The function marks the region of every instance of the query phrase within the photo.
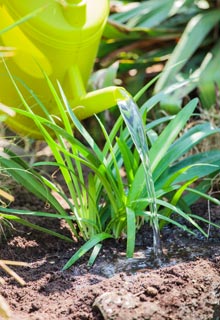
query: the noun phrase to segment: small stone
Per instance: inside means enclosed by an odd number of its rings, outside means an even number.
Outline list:
[[[97,297],[93,305],[94,306],[98,308],[102,314],[105,320],[114,319],[115,312],[120,308],[121,310],[121,315],[123,319],[123,310],[135,309],[139,303],[141,301],[137,297],[130,293],[114,292],[107,292]]]
[[[158,292],[157,288],[153,287],[154,286],[149,286],[148,288],[147,286],[145,293],[150,296],[153,297],[157,295],[158,293]]]

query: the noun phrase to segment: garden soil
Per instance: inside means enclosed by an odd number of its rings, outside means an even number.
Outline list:
[[[14,320],[99,320],[103,319],[120,320],[148,319],[157,320],[167,319],[196,320],[220,319],[220,241],[219,230],[212,227],[208,230],[208,226],[203,225],[204,229],[209,232],[209,238],[205,239],[197,232],[195,237],[170,226],[164,228],[161,237],[164,256],[160,262],[155,263],[152,253],[152,236],[151,229],[145,226],[138,233],[134,259],[126,259],[125,254],[126,238],[118,241],[106,240],[94,265],[88,266],[89,255],[86,255],[68,270],[62,271],[64,265],[82,243],[75,241],[70,243],[14,223],[11,229],[4,228],[5,233],[1,240],[0,259],[27,262],[28,266],[10,266],[26,283],[23,287],[11,276],[0,269],[0,275],[4,280],[4,284],[0,285],[0,293],[11,309],[4,312]],[[14,207],[45,211],[45,204],[35,198],[20,188],[16,189]],[[206,202],[201,202],[192,208],[194,213],[210,218],[214,222],[220,223],[220,208],[212,205],[208,212]],[[69,231],[63,221],[52,219],[42,219],[34,217],[31,221],[59,232],[70,237]]]

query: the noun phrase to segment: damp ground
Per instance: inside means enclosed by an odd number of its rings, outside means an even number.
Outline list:
[[[7,242],[3,237],[0,244],[1,248],[1,259],[28,262],[28,267],[12,267],[26,283],[22,288],[12,277],[0,270],[0,276],[4,278],[5,283],[0,286],[0,293],[5,298],[11,309],[11,319],[16,320],[91,320],[109,319],[113,320],[150,319],[154,320],[167,319],[201,320],[220,319],[220,230],[203,225],[206,231],[209,231],[209,239],[205,239],[199,233],[195,236],[190,235],[172,226],[165,227],[161,235],[164,257],[160,267],[154,262],[152,252],[152,230],[146,226],[138,232],[134,258],[129,260],[125,256],[125,240],[116,241],[108,240],[104,242],[97,260],[92,267],[88,266],[88,254],[66,271],[61,271],[64,265],[82,243],[68,243],[51,236],[15,224],[10,232],[6,231]],[[30,208],[42,211],[44,204],[23,190],[19,190],[16,195],[15,208]],[[192,208],[193,212],[207,218],[209,215],[213,222],[220,223],[220,208],[212,205],[210,212],[207,211],[207,202],[200,202]],[[65,235],[69,235],[68,230],[63,222],[56,220],[35,218],[34,222],[38,222],[42,226],[61,232]]]

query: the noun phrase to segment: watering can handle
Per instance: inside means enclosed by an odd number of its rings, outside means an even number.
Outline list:
[[[5,46],[15,48],[13,59],[17,66],[27,74],[31,75],[32,77],[39,78],[43,77],[42,71],[41,71],[40,67],[45,71],[48,76],[52,73],[52,69],[50,64],[48,60],[45,55],[43,55],[41,51],[29,40],[19,27],[15,27],[7,32],[6,32],[1,35],[2,41]],[[11,25],[15,22],[8,13],[4,5],[0,11],[0,29],[7,25]]]

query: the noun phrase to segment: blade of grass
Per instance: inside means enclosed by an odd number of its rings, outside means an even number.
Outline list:
[[[173,204],[168,203],[165,201],[158,199],[155,201],[160,205],[168,208],[174,212],[178,214],[191,224],[197,229],[206,237],[207,237],[207,235],[201,227],[189,216],[190,215],[183,212],[183,211],[175,206],[171,205]]]
[[[94,246],[93,250],[88,262],[88,266],[92,266],[94,263],[102,247],[102,244],[98,243],[98,244]]]
[[[129,258],[133,257],[135,247],[136,229],[136,221],[135,212],[130,208],[126,207],[127,223],[127,241],[126,256]]]
[[[125,168],[126,173],[126,177],[128,181],[128,184],[131,184],[134,178],[134,175],[137,169],[137,166],[138,164],[130,149],[125,142],[125,141],[119,138],[118,137],[117,141],[121,154]]]
[[[220,201],[218,199],[214,198],[211,196],[196,189],[190,188],[189,187],[185,190],[192,192],[190,193],[196,193],[194,194],[199,195],[200,198],[203,198],[210,201],[211,202],[219,206],[220,206]]]
[[[212,222],[211,221],[204,218],[200,216],[194,214],[190,214],[190,217],[194,218],[192,219],[196,219],[198,220],[206,223],[211,226],[213,226],[219,229],[220,229],[220,225],[217,224]]]
[[[54,236],[66,241],[70,242],[74,241],[73,240],[65,236],[51,230],[40,226],[29,222],[24,219],[21,218],[14,215],[5,214],[1,214],[1,215],[3,218],[8,220],[14,222],[18,223],[31,228],[32,229]]]
[[[154,170],[158,169],[158,165],[164,158],[169,148],[179,133],[181,129],[182,129],[196,107],[198,99],[193,99],[190,103],[186,105],[186,107],[179,112],[174,119],[170,121],[170,122],[165,128],[149,151],[149,157],[153,174],[154,178]],[[129,203],[136,199],[140,198],[142,193],[145,188],[145,182],[143,181],[144,171],[143,166],[140,166],[136,173],[135,178],[129,191],[128,198]]]
[[[181,229],[185,232],[188,232],[189,234],[196,235],[196,233],[191,230],[186,226],[181,223],[179,223],[176,221],[170,218],[160,214],[161,213],[158,213],[158,217],[160,221],[162,220],[166,221],[166,222],[174,225]],[[151,214],[152,213],[148,212],[144,211],[146,212],[140,213],[140,216],[145,216],[149,218],[150,218]]]
[[[44,10],[50,5],[47,4],[43,6],[42,6],[39,8],[26,15],[18,20],[14,23],[0,30],[0,35],[2,35],[2,34],[7,32],[21,24],[25,23],[26,22],[30,19],[32,18],[43,11]]]
[[[192,179],[183,184],[174,194],[170,203],[172,204],[170,205],[176,206],[183,194],[187,187],[197,180],[198,178],[196,177]],[[167,208],[163,211],[163,215],[167,217],[170,217],[172,213],[172,209],[168,208]],[[161,221],[160,222],[160,229],[161,229],[166,225],[165,220]]]
[[[153,172],[159,163],[161,159],[162,160],[171,144],[175,139],[179,133],[180,131],[185,125],[188,119],[189,119],[196,107],[198,102],[198,99],[192,99],[176,116],[166,127],[160,135],[152,147],[149,152],[150,161],[152,165],[152,170]]]
[[[102,233],[94,236],[83,245],[80,248],[68,261],[64,266],[62,269],[63,271],[68,269],[69,268],[79,259],[87,252],[92,248],[102,241],[109,238],[113,238],[111,237],[113,236],[107,233]]]

